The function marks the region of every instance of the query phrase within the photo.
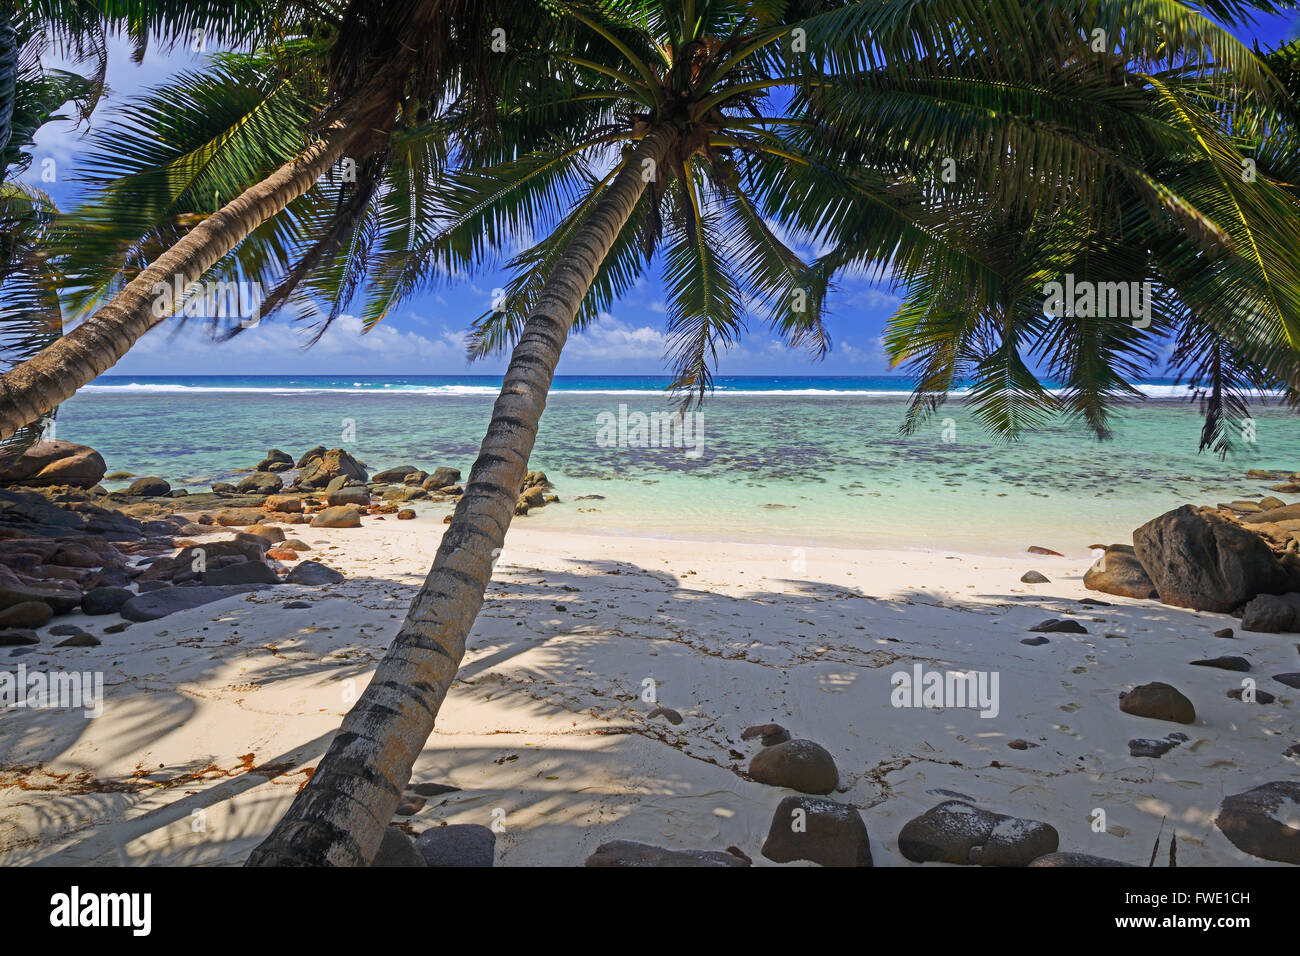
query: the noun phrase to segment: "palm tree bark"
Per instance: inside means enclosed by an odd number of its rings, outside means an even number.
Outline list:
[[[340,157],[363,125],[341,115],[323,129],[321,137],[270,176],[251,187],[194,228],[130,282],[115,297],[74,330],[33,357],[0,376],[0,441],[50,411],[116,363],[142,336],[169,316],[169,309],[155,316],[153,287],[160,282],[172,286],[179,276],[182,288],[195,280],[254,230],[308,190]]]
[[[363,695],[351,709],[311,779],[266,840],[252,853],[248,865],[368,865],[377,851],[463,657],[467,637],[483,603],[493,566],[513,517],[547,395],[571,323],[600,266],[647,185],[642,173],[646,159],[660,163],[674,134],[670,126],[653,126],[570,243],[545,285],[515,347],[480,452],[427,578]]]

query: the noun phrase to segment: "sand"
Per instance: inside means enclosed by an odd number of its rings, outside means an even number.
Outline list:
[[[673,848],[740,849],[764,865],[760,850],[776,805],[791,792],[752,782],[743,773],[760,743],[740,740],[746,726],[774,721],[830,750],[841,773],[835,799],[861,808],[877,866],[909,865],[896,848],[904,822],[956,792],[993,811],[1050,822],[1061,834],[1061,848],[1145,865],[1160,826],[1177,833],[1179,865],[1268,864],[1235,849],[1212,823],[1223,796],[1297,774],[1295,693],[1270,675],[1300,669],[1295,635],[1211,636],[1233,619],[1087,592],[1080,581],[1092,557],[982,556],[933,551],[867,551],[679,541],[530,530],[523,518],[512,529],[460,673],[411,780],[455,786],[401,821],[414,833],[443,822],[498,824],[497,865],[576,865],[607,840],[633,839]],[[102,717],[65,710],[0,711],[0,864],[240,864],[287,806],[373,670],[433,557],[443,526],[432,517],[399,523],[391,518],[356,529],[287,529],[316,547],[309,555],[347,573],[345,584],[315,588],[282,585],[105,634],[101,648],[57,648],[45,629],[38,652],[13,659],[0,650],[0,666],[103,671],[106,697]],[[996,718],[966,708],[918,709],[891,706],[891,674],[926,668],[997,672],[1000,692]],[[1198,721],[1186,727],[1122,714],[1117,694],[1152,679],[1172,683],[1194,701]],[[1188,664],[1225,653],[1246,656],[1260,687],[1278,696],[1271,706],[1243,703],[1225,696],[1245,675]],[[1191,739],[1160,758],[1131,758],[1127,741],[1184,731]],[[1041,647],[1019,643],[1036,622],[1066,615],[1082,622],[1089,634],[1052,633]],[[99,632],[118,617],[55,619]],[[648,714],[658,705],[681,712],[681,725]],[[1050,584],[1020,584],[1029,569],[1044,572]],[[1080,605],[1086,596],[1106,598],[1112,607]],[[1097,809],[1105,812],[1105,831],[1093,827]],[[656,702],[641,699],[652,680]]]

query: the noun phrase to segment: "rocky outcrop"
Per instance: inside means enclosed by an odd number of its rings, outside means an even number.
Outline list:
[[[1022,866],[1059,849],[1059,835],[1055,828],[1043,822],[1013,817],[982,809],[965,801],[951,800],[940,804],[905,824],[898,837],[899,851],[909,860],[916,862],[944,862],[962,865],[1005,866]]]
[[[278,472],[290,469],[295,465],[291,456],[277,448],[272,448],[268,452],[266,457],[254,467],[257,472]]]
[[[56,440],[35,442],[10,466],[0,471],[0,485],[54,486],[65,485],[80,488],[92,488],[102,481],[106,471],[104,459],[94,449],[69,442]]]
[[[1300,593],[1293,593],[1278,595],[1261,595],[1248,602],[1242,610],[1241,627],[1243,631],[1270,633],[1300,633]]]
[[[1083,583],[1086,588],[1114,595],[1140,599],[1149,599],[1157,596],[1157,589],[1136,555],[1133,545],[1113,544],[1106,548],[1105,552],[1085,573]]]
[[[823,798],[803,796],[790,796],[781,801],[774,814],[762,852],[763,856],[778,863],[806,860],[827,867],[868,867],[873,865],[867,828],[858,809]]]
[[[349,453],[341,449],[330,449],[312,457],[308,457],[299,465],[300,471],[294,486],[300,490],[322,490],[328,487],[333,480],[340,477],[353,480],[364,484],[367,479],[367,472]]]
[[[1152,520],[1134,532],[1134,549],[1137,558],[1152,580],[1162,603],[1199,610],[1229,612],[1260,594],[1279,594],[1288,590],[1290,576],[1269,547],[1261,538],[1213,510],[1186,505]]]
[[[238,494],[274,495],[283,488],[283,481],[277,474],[259,471],[249,475],[239,481],[235,488]]]

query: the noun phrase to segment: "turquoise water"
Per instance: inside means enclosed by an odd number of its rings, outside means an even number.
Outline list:
[[[899,435],[908,388],[898,379],[834,378],[724,379],[701,413],[703,443],[698,458],[687,449],[603,446],[600,427],[620,414],[667,412],[661,378],[590,377],[557,380],[531,462],[548,473],[564,503],[520,519],[528,527],[704,540],[760,540],[799,546],[932,547],[973,552],[1016,553],[1032,543],[1082,555],[1091,542],[1128,540],[1134,526],[1182,502],[1211,503],[1265,490],[1265,484],[1244,479],[1246,468],[1300,470],[1300,418],[1272,406],[1255,409],[1257,442],[1229,462],[1195,452],[1201,423],[1195,407],[1168,397],[1179,391],[1167,382],[1147,387],[1158,398],[1127,410],[1118,418],[1115,440],[1100,444],[1076,427],[1060,422],[1008,445],[982,431],[955,399],[918,435]],[[255,464],[273,445],[296,455],[316,444],[345,447],[374,471],[408,462],[426,469],[447,464],[468,473],[486,426],[499,379],[466,376],[393,379],[202,377],[155,379],[105,377],[62,406],[57,437],[97,447],[113,470],[158,475],[197,490]],[[421,510],[438,522],[449,507],[430,504]]]

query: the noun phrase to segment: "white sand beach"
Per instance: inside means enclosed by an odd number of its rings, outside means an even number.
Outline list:
[[[627,838],[677,849],[740,849],[757,864],[775,807],[790,791],[753,782],[744,773],[760,742],[740,740],[745,727],[774,721],[831,751],[841,778],[833,799],[861,809],[876,866],[909,865],[896,846],[902,824],[955,793],[1000,813],[1049,822],[1060,832],[1060,848],[1146,866],[1158,830],[1177,833],[1179,865],[1272,864],[1237,850],[1212,822],[1224,795],[1295,775],[1295,693],[1269,676],[1300,669],[1295,635],[1239,633],[1231,640],[1211,636],[1234,619],[1085,591],[1081,581],[1092,555],[999,557],[928,551],[859,551],[585,535],[512,527],[459,675],[410,782],[454,786],[398,820],[413,834],[442,823],[497,824],[497,865],[579,865],[603,842]],[[395,631],[436,550],[444,526],[433,517],[399,523],[390,516],[355,529],[292,528],[318,559],[346,573],[346,583],[325,587],[276,586],[105,634],[100,647],[52,649],[52,638],[19,660],[28,667],[104,672],[103,716],[65,710],[8,710],[0,719],[0,864],[241,864],[301,787]],[[999,677],[998,712],[892,707],[890,676],[919,662],[928,669],[988,671]],[[1168,681],[1195,702],[1196,722],[1186,726],[1124,714],[1117,695],[1147,681]],[[1249,658],[1254,678],[1278,698],[1268,707],[1227,698],[1246,675],[1188,664],[1225,653]],[[1159,758],[1131,757],[1127,741],[1175,732],[1191,738]],[[1082,623],[1088,634],[1052,633],[1040,647],[1020,644],[1033,624],[1066,616]],[[96,631],[103,620],[76,614],[57,619]],[[681,713],[679,726],[650,713],[658,705]],[[1051,583],[1021,584],[1032,568]],[[1104,833],[1093,828],[1097,809],[1105,811]],[[653,679],[658,704],[641,699]],[[1104,596],[1109,607],[1080,604]]]

